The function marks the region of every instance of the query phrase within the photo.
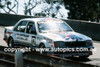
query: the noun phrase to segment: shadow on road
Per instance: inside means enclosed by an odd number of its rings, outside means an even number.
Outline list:
[[[87,62],[92,61],[88,58],[82,58],[74,57],[70,57],[65,59],[69,59],[75,61],[83,62]]]

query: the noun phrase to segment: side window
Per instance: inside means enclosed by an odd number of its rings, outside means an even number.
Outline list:
[[[36,31],[34,22],[29,22],[26,30],[26,33],[35,34],[36,34]]]
[[[14,30],[20,32],[25,32],[26,24],[27,26],[27,21],[21,21],[18,25]]]

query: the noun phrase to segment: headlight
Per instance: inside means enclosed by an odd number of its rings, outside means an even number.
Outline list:
[[[87,40],[86,43],[87,47],[88,46],[94,45],[93,44],[92,40]]]

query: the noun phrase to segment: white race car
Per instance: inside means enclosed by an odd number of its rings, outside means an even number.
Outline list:
[[[34,47],[39,48],[37,47],[41,48],[56,48],[54,52],[51,52],[56,55],[71,56],[88,57],[93,54],[92,53],[91,48],[93,48],[94,47],[92,41],[92,39],[87,36],[84,35],[79,33],[74,32],[72,28],[65,22],[63,20],[52,18],[25,18],[27,19],[22,19],[16,23],[14,27],[5,27],[4,35],[4,39],[7,43],[9,47],[14,47],[16,45],[20,45]],[[83,50],[85,49],[83,48],[89,49],[86,51],[81,51]],[[62,51],[60,50],[64,50],[64,52]],[[71,51],[66,51],[69,50]],[[52,49],[48,49],[50,50]],[[59,52],[56,52],[57,51]]]

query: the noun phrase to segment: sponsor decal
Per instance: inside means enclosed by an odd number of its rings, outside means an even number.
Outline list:
[[[71,36],[69,34],[59,33],[55,33],[60,36],[66,40],[71,40]]]
[[[65,40],[67,40],[71,39],[69,35],[65,35]]]
[[[72,33],[58,32],[60,33],[51,33],[46,36],[48,36],[52,38],[56,38],[61,37],[65,40],[69,41],[74,40],[82,40],[84,39]]]

